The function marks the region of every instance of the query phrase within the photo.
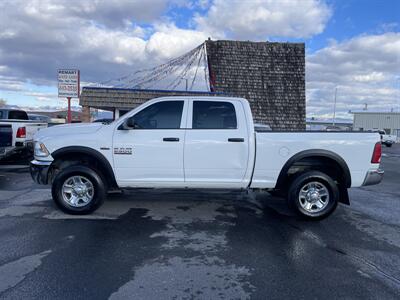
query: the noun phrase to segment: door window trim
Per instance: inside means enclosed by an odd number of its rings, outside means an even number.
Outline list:
[[[136,108],[123,115],[123,117],[118,119],[118,122],[116,122],[116,125],[114,130],[119,128],[125,120],[132,117],[148,107],[154,104],[160,103],[161,102],[182,101],[184,102],[183,106],[182,111],[180,126],[179,128],[148,128],[127,130],[127,131],[144,130],[186,130],[185,125],[187,123],[188,103],[188,99],[176,98],[171,98],[163,100],[157,100],[157,98],[145,102],[144,105],[140,105],[140,110],[138,110],[139,106]]]

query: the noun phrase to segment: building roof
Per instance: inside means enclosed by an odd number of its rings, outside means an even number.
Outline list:
[[[80,105],[107,110],[112,110],[115,108],[126,109],[130,109],[134,108],[150,99],[168,96],[221,96],[223,95],[228,96],[226,93],[202,91],[186,91],[164,90],[142,89],[127,89],[117,88],[95,87],[83,87],[80,99]]]
[[[351,111],[348,113],[355,114],[379,114],[383,115],[381,114],[392,115],[400,115],[400,112],[384,111]]]

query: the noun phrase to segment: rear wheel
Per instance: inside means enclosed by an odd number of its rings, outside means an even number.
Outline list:
[[[106,194],[106,189],[102,179],[96,171],[84,166],[72,166],[64,169],[59,173],[58,173],[53,182],[52,189],[52,197],[58,207],[63,211],[70,214],[88,214],[96,210],[104,201]]]
[[[337,185],[331,177],[324,173],[317,171],[309,171],[298,176],[292,181],[289,187],[287,198],[289,206],[300,216],[310,220],[319,220],[327,217],[336,209],[339,199],[339,190]]]

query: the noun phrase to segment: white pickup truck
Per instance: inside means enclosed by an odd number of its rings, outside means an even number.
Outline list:
[[[35,158],[31,163],[31,176],[37,182],[43,184],[52,183],[52,196],[59,208],[70,214],[87,214],[98,208],[104,200],[108,190],[127,188],[182,188],[265,189],[286,197],[289,204],[298,214],[309,219],[321,219],[333,212],[339,202],[349,204],[347,188],[375,184],[381,181],[384,172],[380,170],[381,148],[379,133],[309,132],[291,132],[255,131],[249,103],[243,98],[211,97],[169,97],[150,100],[108,125],[99,123],[70,125],[62,125],[39,131],[35,137]]]
[[[33,148],[33,135],[39,130],[47,127],[47,123],[43,122],[37,122],[29,120],[28,115],[25,111],[21,110],[0,108],[0,159],[20,151]]]

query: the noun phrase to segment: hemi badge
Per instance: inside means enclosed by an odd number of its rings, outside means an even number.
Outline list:
[[[110,148],[106,147],[100,147],[100,150],[110,150]]]
[[[130,155],[132,155],[132,148],[127,148],[119,147],[121,148],[116,147],[118,148],[114,148],[114,154]]]

